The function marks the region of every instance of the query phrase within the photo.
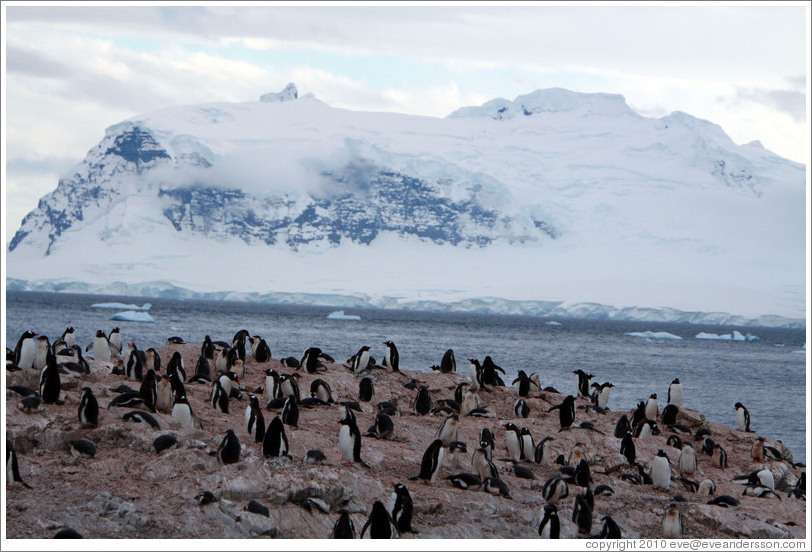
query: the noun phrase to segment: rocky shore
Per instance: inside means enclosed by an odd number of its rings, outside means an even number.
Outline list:
[[[527,400],[530,417],[520,418],[513,412],[519,391],[509,384],[476,393],[485,417],[460,415],[457,439],[467,445],[467,453],[445,455],[436,483],[408,479],[420,473],[421,460],[446,415],[416,415],[412,405],[418,390],[403,387],[414,379],[428,388],[434,408],[440,399],[453,399],[458,383],[468,380],[468,361],[458,359],[458,373],[394,372],[377,368],[362,374],[352,373],[339,358],[316,375],[283,366],[278,358],[260,364],[249,352],[240,384],[242,399],[231,398],[227,415],[212,408],[210,384],[186,383],[188,401],[203,427],[184,428],[168,413],[153,413],[161,429],[121,418],[133,409],[107,405],[118,395],[111,390],[124,383],[137,390],[140,384],[117,373],[116,357],[109,364],[90,360],[90,374],[61,376],[61,404],[47,404],[41,412],[27,413],[17,407],[22,398],[8,387],[20,385],[38,389],[39,371],[30,369],[6,373],[6,436],[16,450],[21,478],[32,488],[13,483],[6,487],[6,530],[8,539],[50,538],[62,528],[72,528],[88,539],[186,538],[201,539],[269,537],[291,539],[329,539],[341,509],[348,510],[359,534],[376,500],[388,505],[395,483],[406,483],[414,504],[413,532],[403,533],[400,538],[485,539],[537,538],[545,501],[541,494],[546,480],[563,475],[556,457],[568,458],[575,445],[582,442],[592,479],[592,488],[607,484],[615,493],[595,495],[591,529],[581,534],[571,517],[575,495],[586,490],[570,482],[569,495],[558,503],[561,539],[600,535],[604,516],[612,516],[625,538],[661,538],[664,513],[674,500],[682,514],[684,538],[806,538],[806,501],[788,495],[805,469],[790,459],[754,461],[750,454],[756,435],[705,420],[703,414],[683,407],[676,420],[692,432],[679,437],[697,451],[698,467],[690,480],[711,480],[717,488],[713,496],[701,496],[681,484],[677,463],[680,451],[666,443],[672,432],[662,425],[660,435],[634,439],[638,466],[632,466],[620,452],[621,439],[613,436],[620,415],[631,417],[636,405],[612,404],[604,413],[594,411],[588,398],[576,398],[575,423],[561,432],[558,411],[547,412],[567,395],[577,395],[574,376],[572,389],[560,389],[561,394],[533,387]],[[338,446],[339,424],[344,406],[301,406],[298,427],[286,426],[290,457],[266,458],[247,430],[245,414],[249,396],[265,385],[265,369],[272,368],[282,375],[298,372],[301,397],[310,397],[310,383],[320,377],[328,382],[337,401],[358,401],[359,381],[366,376],[373,380],[375,395],[355,413],[362,435],[374,423],[380,401],[396,401],[399,409],[391,439],[362,436],[361,458],[370,466],[346,465]],[[495,435],[494,462],[510,496],[456,488],[445,477],[472,470],[471,459],[484,427]],[[529,469],[534,479],[517,477],[506,447],[506,423],[528,428],[536,443],[549,435],[545,463],[523,461],[517,465]],[[733,478],[765,467],[774,475],[776,492],[768,497],[743,496],[744,485]],[[659,449],[667,453],[673,473],[669,490],[634,480],[648,472]],[[201,344],[169,344],[158,349],[164,367],[175,352],[181,353],[187,374],[192,375],[201,351]],[[92,388],[100,407],[98,428],[82,426],[77,415],[83,387]],[[242,448],[239,463],[224,465],[213,455],[229,428],[238,436]],[[701,428],[727,452],[728,467],[715,467],[693,436]],[[74,458],[67,443],[79,439],[89,440],[98,448],[94,458]],[[178,445],[156,454],[152,441],[165,433],[177,437]],[[720,494],[735,497],[739,505],[725,507],[707,503]],[[306,452],[319,448],[326,457],[323,464],[304,463]],[[245,511],[252,499],[270,509],[267,515]],[[218,500],[202,506],[194,497],[207,490]],[[265,409],[268,399],[260,398],[266,425],[279,413]],[[538,374],[543,389],[545,370],[534,367],[516,367]],[[661,389],[639,390],[666,397],[667,380]],[[780,444],[766,436],[766,444],[780,449]],[[587,421],[595,430],[578,427]]]

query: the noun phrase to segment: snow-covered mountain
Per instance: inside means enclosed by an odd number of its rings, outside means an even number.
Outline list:
[[[568,315],[672,320],[677,315],[691,320],[767,320],[789,325],[805,318],[805,167],[771,153],[758,144],[735,145],[718,126],[679,112],[656,120],[635,114],[620,95],[577,93],[560,89],[539,90],[511,101],[498,99],[439,118],[340,110],[298,93],[293,84],[256,102],[183,106],[137,116],[108,128],[102,141],[28,214],[8,246],[7,275],[14,289],[150,290],[174,290],[177,295],[212,294],[258,300],[344,301],[355,296],[370,305],[409,308],[429,307]]]

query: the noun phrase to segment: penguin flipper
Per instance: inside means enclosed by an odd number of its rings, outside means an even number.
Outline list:
[[[418,476],[410,477],[409,479],[410,481],[414,481],[419,479],[420,477],[420,475],[416,475]]]

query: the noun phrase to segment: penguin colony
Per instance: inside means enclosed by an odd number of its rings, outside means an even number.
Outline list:
[[[107,334],[100,329],[85,349],[75,344],[73,327],[51,345],[47,337],[26,331],[13,351],[7,350],[7,374],[28,373],[34,389],[20,384],[7,387],[18,409],[27,416],[42,416],[51,409],[73,408],[76,430],[89,437],[69,440],[63,453],[88,466],[111,450],[112,445],[92,436],[106,424],[138,424],[154,436],[148,455],[156,456],[189,446],[188,431],[227,427],[208,441],[208,455],[224,475],[246,462],[279,471],[296,466],[324,466],[390,481],[392,497],[381,496],[362,510],[309,497],[295,502],[316,516],[329,516],[329,530],[318,538],[381,538],[416,537],[423,530],[442,537],[442,522],[433,519],[432,506],[424,497],[432,487],[449,489],[455,501],[478,502],[475,493],[487,493],[524,513],[525,529],[515,527],[512,536],[550,538],[692,537],[698,529],[686,521],[697,504],[736,509],[752,501],[768,519],[772,501],[805,500],[805,466],[794,462],[784,445],[753,434],[748,410],[740,403],[732,406],[738,426],[725,432],[680,409],[690,402],[677,378],[666,388],[666,403],[658,404],[658,394],[640,390],[643,397],[633,409],[613,411],[610,382],[591,381],[597,376],[576,369],[572,388],[561,392],[543,385],[543,370],[504,381],[505,370],[490,357],[467,359],[459,373],[452,348],[443,353],[439,364],[428,368],[442,378],[405,370],[393,341],[383,342],[383,348],[364,345],[343,364],[317,347],[305,348],[302,357],[273,358],[268,340],[241,329],[230,341],[214,341],[207,334],[198,348],[173,335],[164,347],[140,350],[134,342],[123,340],[119,327]],[[24,465],[33,458],[18,452],[13,439],[6,441],[7,482],[13,493],[37,493],[37,471]],[[624,489],[648,488],[660,506],[650,508],[647,522],[625,519],[615,500]],[[202,489],[187,499],[202,508],[221,500],[217,489]],[[732,473],[728,464],[731,451],[745,449],[745,473]],[[274,516],[264,504],[251,500],[244,511]],[[331,438],[313,439],[316,431]],[[430,431],[415,432],[416,423]]]

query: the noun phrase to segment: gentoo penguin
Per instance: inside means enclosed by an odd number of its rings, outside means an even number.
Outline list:
[[[399,538],[398,529],[382,502],[375,501],[368,519],[362,529],[360,538],[364,539],[368,528],[370,535],[366,538],[377,539],[386,539]]]
[[[575,399],[572,395],[568,395],[561,404],[551,407],[548,412],[558,409],[559,411],[559,419],[561,428],[560,431],[570,427],[574,421],[575,417]]]
[[[651,476],[654,487],[669,490],[671,483],[671,470],[670,461],[666,453],[660,448],[653,460],[651,467]]]
[[[78,440],[70,441],[66,444],[68,444],[71,455],[78,458],[94,458],[96,454],[97,450],[96,446],[91,441],[83,439]]]
[[[52,350],[50,344],[48,337],[44,335],[38,335],[35,339],[36,349],[33,368],[40,370],[46,366],[48,352]]]
[[[273,400],[281,397],[281,389],[279,383],[280,376],[274,369],[267,369],[265,372],[265,384],[263,392],[265,404],[269,403]]]
[[[55,356],[52,352],[48,351],[47,356],[47,364],[42,370],[40,374],[39,385],[39,390],[42,400],[47,404],[51,404],[58,403],[61,390],[61,380],[59,371],[57,365]]]
[[[370,346],[362,346],[356,354],[352,363],[352,371],[355,373],[359,373],[364,370],[368,368],[370,356]]]
[[[60,340],[64,343],[67,348],[72,348],[75,344],[75,330],[72,326],[68,326],[60,336]]]
[[[623,438],[627,433],[631,432],[632,428],[627,417],[624,413],[618,420],[615,428],[614,435],[615,438]]]
[[[543,515],[538,528],[538,533],[541,538],[550,539],[560,539],[560,522],[558,516],[556,504],[545,504],[543,508]]]
[[[615,386],[609,382],[605,382],[599,385],[596,389],[595,405],[602,410],[607,410],[611,394],[611,389]]]
[[[496,365],[489,355],[485,357],[485,358],[482,364],[482,383],[487,385],[504,386],[504,382],[497,373],[498,371],[505,375],[505,371],[500,366]]]
[[[242,329],[235,334],[232,340],[232,346],[236,351],[239,359],[245,361],[245,342],[248,337],[250,337],[250,333],[246,330]]]
[[[530,380],[526,373],[522,370],[519,370],[517,378],[513,380],[512,385],[519,383],[518,389],[518,393],[519,397],[528,397],[530,390]]]
[[[493,433],[487,428],[483,428],[480,433],[480,446],[486,449],[487,455],[487,459],[492,461],[492,452],[494,448],[495,444],[495,439]]]
[[[145,364],[147,369],[152,369],[156,372],[159,372],[161,368],[161,361],[160,356],[156,349],[151,347],[146,350],[147,361]]]
[[[681,449],[678,462],[678,470],[681,475],[686,474],[693,474],[697,469],[697,458],[695,450],[690,445],[686,444]]]
[[[534,462],[538,464],[544,464],[549,462],[551,455],[547,452],[546,443],[554,438],[547,436],[546,435],[543,439],[536,444],[534,452]]]
[[[534,462],[535,446],[533,438],[528,428],[523,426],[520,431],[521,443],[522,459],[530,462]]]
[[[92,345],[94,360],[109,363],[111,359],[111,348],[106,335],[103,330],[97,330],[96,336]]]
[[[211,380],[211,364],[208,359],[204,355],[200,355],[196,364],[194,377],[190,381],[194,380],[203,381],[207,382]]]
[[[457,414],[451,414],[445,418],[439,427],[435,438],[441,440],[443,447],[448,447],[450,443],[457,440],[457,433],[459,417]]]
[[[374,387],[372,379],[369,377],[365,377],[360,380],[359,385],[359,401],[364,402],[369,402],[373,399],[374,395]]]
[[[456,372],[456,363],[453,349],[448,349],[444,354],[441,361],[440,366],[440,373],[449,373]]]
[[[762,485],[755,485],[750,484],[746,485],[742,494],[744,496],[752,496],[762,498],[777,498],[781,500],[780,496],[772,489],[766,486]]]
[[[7,484],[20,483],[25,487],[31,489],[32,487],[23,480],[19,471],[19,466],[16,452],[11,441],[7,439],[6,452],[6,464]]]
[[[378,413],[375,418],[375,422],[371,428],[367,431],[367,436],[373,436],[379,439],[389,439],[392,437],[394,426],[392,419],[387,415],[382,413]]]
[[[657,393],[652,393],[646,403],[645,412],[646,418],[650,420],[656,420],[658,417],[659,410],[658,406]]]
[[[254,438],[254,442],[259,443],[263,442],[265,427],[264,417],[257,397],[252,395],[249,397],[249,405],[246,410],[246,415],[247,431]]]
[[[448,448],[448,453],[450,454],[451,458],[452,465],[454,468],[458,468],[462,467],[462,458],[467,455],[467,446],[464,442],[460,441],[453,441]]]
[[[561,477],[555,477],[546,481],[542,491],[542,496],[547,504],[557,504],[562,499],[568,497],[569,493],[569,488],[566,481]]]
[[[668,404],[662,409],[661,419],[661,423],[665,426],[671,426],[675,424],[677,415],[679,411],[678,407],[672,404]]]
[[[156,375],[154,369],[150,368],[147,372],[142,381],[139,392],[144,400],[144,405],[154,413],[156,409],[157,397],[157,384]]]
[[[156,375],[156,388],[155,409],[164,413],[170,413],[173,406],[173,392],[171,382],[169,378],[163,377],[158,379]]]
[[[589,465],[585,458],[581,458],[575,467],[571,478],[568,482],[575,484],[577,486],[589,488],[592,481]]]
[[[241,359],[236,359],[230,368],[229,372],[235,374],[237,381],[244,379],[245,373],[245,362]]]
[[[130,353],[127,357],[127,361],[124,365],[125,369],[125,373],[128,378],[133,381],[143,381],[144,363],[139,350],[135,347],[134,343],[131,343],[131,348]]]
[[[765,439],[759,436],[755,439],[753,444],[751,447],[751,457],[755,462],[762,463],[764,462],[764,447]]]
[[[636,426],[633,433],[636,438],[641,439],[645,439],[649,438],[653,435],[659,435],[660,433],[659,427],[657,425],[653,420],[649,419],[643,421]]]
[[[75,530],[71,528],[63,528],[56,532],[53,538],[56,539],[83,539],[84,537],[80,533]]]
[[[78,417],[81,424],[88,426],[97,427],[99,410],[98,403],[90,387],[84,387],[82,393],[78,410]]]
[[[413,529],[411,525],[413,514],[413,502],[407,487],[401,483],[396,483],[394,486],[394,492],[392,496],[393,502],[391,509],[391,516],[397,528],[400,533],[410,532],[419,533]]]
[[[475,389],[483,389],[484,385],[482,379],[482,368],[480,362],[476,359],[469,358],[469,378],[471,386]]]
[[[243,510],[249,512],[260,515],[266,517],[270,517],[270,512],[268,507],[259,502],[255,500],[250,500],[249,502]]]
[[[356,532],[354,524],[347,509],[341,509],[339,512],[339,517],[335,523],[332,530],[331,538],[336,539],[356,539]]]
[[[259,336],[255,336],[252,348],[252,353],[257,363],[264,363],[269,362],[272,357],[271,351],[265,339],[264,339]]]
[[[467,387],[462,394],[462,400],[459,402],[460,406],[460,414],[465,415],[479,407],[478,394],[474,388]]]
[[[602,518],[603,526],[599,538],[606,539],[619,539],[623,538],[620,527],[617,524],[612,517],[607,515]]]
[[[307,373],[316,373],[323,366],[319,358],[322,352],[320,348],[316,347],[311,347],[305,351],[300,362],[300,366],[304,368]]]
[[[37,334],[30,331],[25,331],[19,339],[15,349],[15,364],[24,370],[34,368],[34,359],[37,348],[35,338]]]
[[[383,362],[383,366],[390,368],[394,372],[399,372],[399,354],[397,349],[395,345],[392,341],[387,341],[383,343],[386,347],[386,351],[384,355]]]
[[[108,341],[110,349],[112,355],[120,355],[122,350],[122,340],[119,327],[115,327],[108,335]]]
[[[748,409],[738,401],[735,405],[736,412],[737,426],[739,431],[750,432],[750,415]]]
[[[454,486],[463,490],[477,490],[482,486],[482,482],[479,476],[472,473],[463,472],[458,474],[450,475],[445,478]]]
[[[420,386],[413,405],[415,414],[420,415],[427,415],[431,410],[431,398],[426,386]]]
[[[219,372],[226,372],[228,368],[228,360],[230,348],[228,347],[223,347],[215,356],[215,370]]]
[[[445,453],[443,442],[439,439],[435,439],[429,446],[424,453],[421,462],[421,466],[420,473],[416,476],[410,478],[411,480],[422,479],[426,480],[431,483],[435,482],[439,473]]]
[[[288,452],[288,441],[285,433],[283,421],[277,415],[268,425],[263,440],[263,457],[272,457],[287,456]]]
[[[516,417],[523,418],[527,418],[530,412],[530,408],[527,403],[524,399],[518,399],[514,407],[514,413]]]
[[[230,464],[237,463],[240,458],[241,446],[238,437],[232,429],[228,429],[225,436],[219,446],[217,453],[217,459],[222,464]]]
[[[229,414],[229,394],[223,387],[219,379],[214,381],[211,396],[211,400],[212,406],[215,410],[225,414]]]
[[[298,428],[299,410],[294,396],[288,396],[285,401],[283,408],[281,417],[283,424]]]
[[[138,410],[133,410],[123,415],[122,419],[126,421],[132,421],[138,423],[145,423],[151,426],[153,429],[160,430],[160,425],[156,419],[148,413],[144,411]]]
[[[211,491],[203,491],[194,497],[196,501],[197,501],[199,505],[204,506],[218,501],[216,497]]]
[[[507,498],[510,498],[510,491],[506,483],[500,477],[488,477],[483,480],[482,485],[482,490],[495,495],[500,495]]]
[[[646,402],[642,401],[638,401],[637,407],[632,416],[630,423],[631,427],[634,428],[647,419],[646,412]]]
[[[17,407],[27,414],[31,414],[41,412],[45,410],[44,404],[39,394],[37,393],[25,397],[18,403]]]
[[[306,464],[323,464],[326,460],[326,456],[321,450],[317,449],[311,449],[307,451],[303,461]]]
[[[339,433],[339,448],[346,461],[346,465],[349,466],[354,462],[360,463],[365,467],[370,468],[361,458],[360,452],[361,450],[361,435],[354,416],[351,418],[344,417],[338,422],[341,426]]]
[[[515,462],[519,462],[522,457],[522,440],[519,428],[514,423],[508,423],[503,426],[506,430],[506,445],[509,459]]]
[[[281,396],[284,397],[293,396],[297,402],[300,400],[300,393],[297,379],[299,374],[295,372],[291,374],[283,374],[279,376],[279,383]]]
[[[177,372],[180,379],[185,384],[187,376],[184,366],[182,356],[179,351],[175,351],[168,364],[166,370],[166,374],[169,378],[173,372]]]
[[[572,514],[572,520],[578,527],[578,533],[588,535],[591,529],[592,523],[592,507],[588,502],[586,496],[583,494],[576,494]]]
[[[711,455],[713,466],[720,468],[727,468],[728,464],[726,451],[718,443],[714,445],[713,450]]]
[[[316,379],[311,384],[310,389],[311,397],[316,398],[328,403],[333,403],[334,401],[329,384],[324,379]]]
[[[636,451],[634,443],[631,432],[627,432],[621,441],[620,452],[628,461],[629,465],[633,465],[636,457]]]
[[[204,338],[203,343],[201,347],[201,356],[206,359],[210,360],[214,360],[215,347],[209,335],[206,335]]]
[[[577,375],[577,383],[578,395],[581,397],[589,397],[590,380],[595,376],[591,374],[588,374],[580,369],[578,369],[571,372]]]
[[[703,496],[709,496],[714,494],[716,490],[716,486],[714,482],[710,479],[706,479],[701,481],[699,485],[697,490],[697,494]]]
[[[473,471],[481,480],[494,475],[498,475],[498,471],[493,463],[489,459],[488,444],[484,441],[480,441],[480,446],[473,453],[471,461]]]
[[[672,501],[667,508],[662,523],[662,536],[665,538],[673,538],[678,539],[682,537],[682,523],[681,514],[676,503]]]
[[[185,395],[176,397],[172,409],[172,415],[183,427],[190,428],[194,428],[194,416],[190,405]]]
[[[668,404],[672,404],[679,408],[681,408],[683,404],[684,393],[683,392],[683,388],[680,382],[679,378],[675,378],[671,383],[668,390],[667,400]]]

